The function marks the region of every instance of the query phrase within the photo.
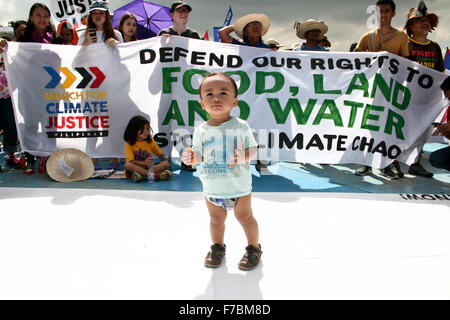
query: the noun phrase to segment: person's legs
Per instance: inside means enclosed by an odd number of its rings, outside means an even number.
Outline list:
[[[227,211],[223,208],[212,203],[206,199],[205,199],[209,213],[210,217],[210,231],[211,239],[213,244],[218,244],[224,246],[225,222],[227,215]]]
[[[234,207],[234,212],[237,219],[243,228],[247,238],[248,244],[256,248],[259,246],[259,231],[258,224],[255,218],[254,218],[251,206],[251,194],[241,197],[237,199],[235,209]]]
[[[450,171],[450,146],[435,151],[430,154],[429,161],[432,166],[438,168],[444,169]]]

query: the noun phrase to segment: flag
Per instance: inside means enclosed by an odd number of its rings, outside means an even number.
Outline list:
[[[203,37],[203,40],[208,40],[209,42],[209,37],[207,29]]]
[[[445,70],[446,68],[445,73],[448,75],[450,75],[450,48],[449,50],[448,46],[445,54],[444,60]]]
[[[214,41],[216,42],[220,42],[220,38],[218,34],[218,31],[223,27],[213,27]]]
[[[230,6],[226,16],[223,26],[227,26],[230,25],[232,17],[233,17],[232,9],[231,8],[231,4]]]

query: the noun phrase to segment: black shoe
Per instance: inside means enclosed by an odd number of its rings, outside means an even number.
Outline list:
[[[268,170],[267,166],[258,160],[257,161],[255,165],[255,169],[259,172],[264,171],[268,171]]]
[[[250,246],[246,247],[246,252],[240,261],[238,265],[239,269],[244,270],[251,270],[255,269],[258,264],[261,257],[262,252],[261,249],[261,245],[257,248],[254,247],[250,245]]]
[[[361,176],[365,176],[371,173],[372,173],[372,168],[370,166],[362,165],[362,166],[358,168],[355,172],[355,175]]]
[[[398,161],[394,160],[395,161],[391,164],[391,168],[392,168],[394,172],[396,172],[399,178],[403,178],[404,176],[403,172],[401,170],[400,165]],[[393,165],[393,169],[392,167]]]
[[[380,173],[381,175],[390,179],[396,179],[400,178],[400,177],[397,172],[393,170],[393,163],[385,168],[380,170]]]
[[[204,266],[209,267],[215,268],[219,267],[222,262],[224,257],[225,257],[226,248],[225,244],[222,248],[222,246],[218,244],[215,244],[211,246],[211,250],[208,252],[207,256],[204,261]]]
[[[181,162],[181,168],[184,170],[188,171],[195,172],[196,170],[195,166],[191,165],[187,165],[183,162]]]
[[[420,163],[413,163],[409,168],[408,173],[413,175],[425,177],[429,178],[433,177],[433,173],[426,171]]]

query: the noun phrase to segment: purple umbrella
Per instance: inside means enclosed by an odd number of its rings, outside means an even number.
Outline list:
[[[131,13],[136,17],[138,26],[137,39],[144,39],[156,36],[160,30],[167,28],[173,25],[170,15],[170,11],[169,8],[158,4],[152,3],[142,0],[135,0],[126,5],[121,7],[114,11],[113,22],[114,29],[118,27],[122,16],[127,13]]]

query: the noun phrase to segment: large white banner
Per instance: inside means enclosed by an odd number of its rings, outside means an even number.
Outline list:
[[[191,135],[196,125],[208,118],[199,102],[198,86],[205,72],[221,71],[229,73],[237,82],[239,89],[239,104],[231,114],[248,121],[259,142],[259,159],[265,159],[317,163],[358,163],[381,167],[388,165],[394,159],[410,164],[414,161],[420,147],[430,134],[431,124],[446,105],[439,86],[445,78],[443,74],[389,53],[351,53],[279,51],[218,43],[173,36],[168,39],[160,37],[118,45],[112,48],[99,44],[83,47],[26,43],[9,43],[6,64],[22,148],[36,155],[48,155],[59,148],[74,147],[86,152],[92,157],[122,157],[124,153],[123,132],[130,118],[138,114],[144,114],[150,117],[155,139],[166,153],[178,152],[191,143]]]

